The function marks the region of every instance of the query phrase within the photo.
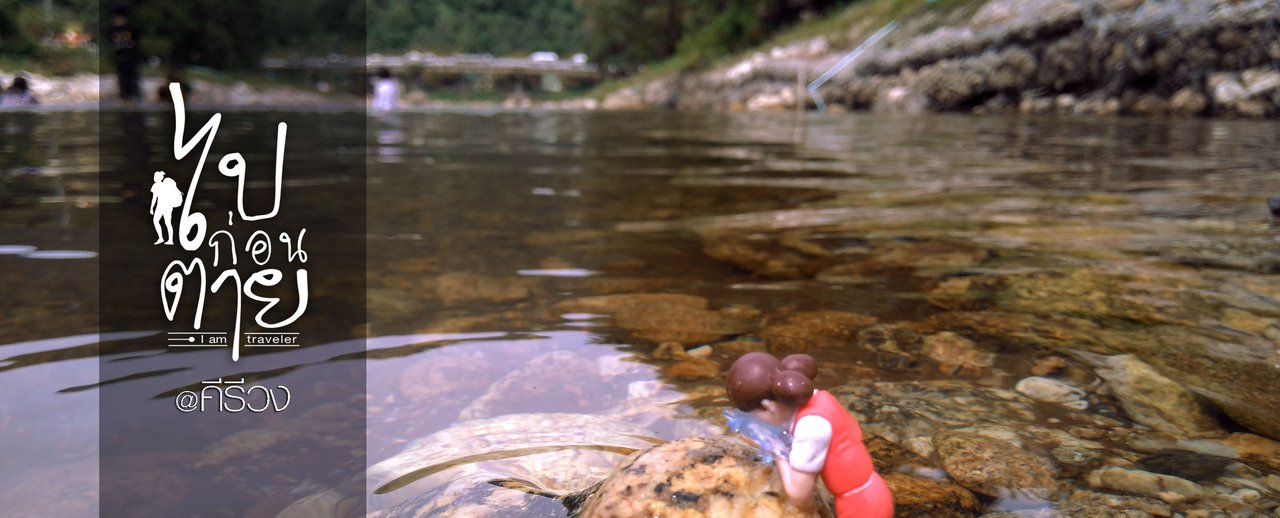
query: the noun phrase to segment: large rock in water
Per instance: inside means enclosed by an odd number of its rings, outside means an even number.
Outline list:
[[[572,515],[584,518],[695,517],[723,516],[746,517],[834,517],[829,503],[820,503],[814,513],[801,512],[788,501],[773,463],[762,463],[753,450],[739,442],[721,439],[689,438],[668,443],[630,457],[596,488],[587,492],[580,504],[571,496],[566,504],[577,511]]]
[[[801,513],[787,501],[774,465],[760,462],[754,450],[732,439],[691,438],[675,441],[634,455],[617,467],[612,475],[601,484],[565,499],[566,506],[578,517],[705,517],[834,516],[829,494],[820,487],[817,512]],[[982,505],[972,493],[949,480],[928,478],[914,473],[934,470],[929,461],[879,437],[867,435],[864,440],[878,470],[894,495],[896,516],[900,518],[970,518],[981,513]]]
[[[1155,369],[1131,355],[1104,356],[1077,351],[1077,355],[1098,366],[1098,375],[1106,380],[1106,386],[1130,418],[1159,431],[1188,434],[1213,434],[1221,431],[1212,418],[1201,408],[1193,395],[1179,384],[1163,376]]]
[[[934,445],[944,468],[960,485],[977,493],[993,497],[1002,496],[1006,490],[1022,490],[1042,498],[1047,496],[1057,489],[1054,469],[1048,461],[1024,450],[1009,442],[979,433],[963,431],[944,431],[934,436]]]

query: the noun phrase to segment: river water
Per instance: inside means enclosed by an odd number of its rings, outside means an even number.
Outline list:
[[[573,444],[572,428],[599,426],[601,438],[616,432],[597,419],[558,425],[547,414],[594,416],[640,426],[649,442],[720,432],[724,370],[743,351],[809,352],[821,363],[817,384],[840,394],[868,430],[922,456],[916,471],[950,461],[929,442],[935,432],[968,427],[1006,438],[1051,463],[1061,488],[1029,508],[1062,507],[1090,470],[1106,465],[1135,465],[1161,472],[1159,456],[1180,439],[1222,440],[1230,433],[1279,434],[1280,236],[1270,222],[1265,198],[1280,194],[1280,127],[1269,121],[845,115],[520,112],[425,112],[367,120],[368,360],[365,427],[369,509],[382,510],[475,479],[516,479],[543,492],[562,493],[600,476],[634,447]],[[99,196],[98,117],[96,113],[38,112],[0,115],[0,344],[0,501],[11,511],[64,516],[96,514],[98,434],[97,282],[98,208],[120,200]],[[1159,409],[1171,428],[1135,417],[1098,356],[1130,353],[1197,397],[1196,404]],[[1234,463],[1197,480],[1220,495],[1203,503],[1174,503],[1177,511],[1237,505],[1272,513],[1280,487],[1265,485],[1277,466],[1237,453]],[[309,494],[325,494],[326,483],[292,487],[266,474],[262,481],[233,514],[271,515]],[[1036,373],[1071,386],[1070,394],[1018,396],[1014,385]],[[411,468],[382,466],[425,436],[426,450]],[[993,412],[983,398],[1012,400],[1032,411],[1018,420]],[[191,469],[226,470],[243,453],[232,451]],[[245,125],[272,124],[271,113],[234,113]],[[304,141],[291,145],[291,154],[322,153]],[[1006,508],[1005,498],[982,497],[986,509]],[[955,404],[927,398],[945,385]],[[364,114],[336,114],[361,128]],[[288,376],[307,378],[310,366],[301,365]],[[148,125],[172,115],[152,111]],[[479,429],[496,438],[480,446]],[[164,383],[164,377],[118,383]]]

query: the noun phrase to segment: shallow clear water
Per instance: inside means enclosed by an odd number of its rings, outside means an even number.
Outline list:
[[[947,278],[983,275],[1022,282],[1022,275],[1086,276],[1081,285],[996,293],[993,304],[1006,313],[1071,316],[1117,333],[1159,327],[1163,337],[1226,333],[1250,348],[1280,339],[1278,235],[1268,220],[1265,197],[1280,193],[1280,127],[1267,122],[1003,117],[746,114],[429,112],[369,121],[368,180],[369,327],[367,457],[370,466],[392,457],[413,441],[463,421],[526,413],[606,414],[645,397],[685,402],[631,411],[656,440],[714,431],[722,379],[717,375],[680,374],[672,361],[652,357],[657,341],[692,333],[691,345],[773,336],[802,343],[824,364],[819,386],[954,378],[983,387],[1011,388],[1039,359],[1061,353],[1042,341],[981,333],[947,319],[935,291]],[[97,485],[95,390],[66,391],[98,382],[93,333],[97,322],[97,115],[76,113],[5,114],[0,119],[0,280],[6,291],[0,302],[0,444],[0,500],[22,509]],[[768,328],[796,313],[834,309],[917,326],[920,336],[950,329],[968,337],[994,360],[953,368],[917,348],[889,352],[866,339],[794,328]],[[566,301],[589,295],[677,292],[706,298],[711,309],[738,312],[731,330],[706,332],[705,314],[694,311],[653,323],[575,307]],[[1115,273],[1161,289],[1114,292],[1117,301],[1055,305],[1042,300],[1087,299],[1102,285],[1090,280]],[[369,500],[373,508],[386,508],[459,475],[458,466],[441,466],[438,472]],[[1148,358],[1182,382],[1217,391],[1216,379],[1194,380],[1175,359],[1154,353]],[[462,463],[482,472],[511,469],[500,453]],[[74,498],[60,500],[69,514],[97,508]],[[295,489],[263,507],[278,509],[305,491]],[[1088,383],[1090,370],[1070,359],[1077,382]],[[1114,413],[1114,404],[1095,398],[1089,412]],[[1253,306],[1236,291],[1213,292],[1225,283],[1249,291]],[[607,464],[628,449],[577,462]],[[727,369],[730,349],[717,349],[711,360]],[[254,123],[270,115],[245,113],[236,118]],[[1202,296],[1162,298],[1165,289]],[[466,455],[442,452],[441,462]]]

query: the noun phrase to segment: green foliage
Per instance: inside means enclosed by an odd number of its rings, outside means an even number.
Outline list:
[[[574,0],[369,0],[369,49],[374,52],[399,52],[409,49],[429,50],[444,53],[489,53],[497,56],[526,54],[535,51],[552,51],[569,55],[584,50],[584,35],[581,12]]]
[[[164,61],[184,66],[196,65],[222,69],[247,69],[255,67],[264,54],[295,52],[308,55],[342,52],[363,53],[365,33],[363,2],[350,2],[338,0],[275,0],[262,2],[246,0],[143,0],[133,4],[130,22],[138,27],[143,54],[158,56]],[[111,25],[112,9],[107,8],[102,11],[101,27],[105,30]],[[104,48],[103,59],[109,61],[112,53]]]
[[[97,0],[51,0],[47,2],[36,2],[20,0],[0,0],[0,55],[11,56],[31,56],[37,52],[42,41],[52,40],[66,30],[83,31],[93,26],[92,22],[97,12]]]
[[[604,65],[613,65],[626,69],[661,59],[674,53],[677,44],[684,31],[685,20],[691,0],[660,0],[652,2],[631,2],[624,0],[583,0],[587,38],[587,51],[592,60]]]
[[[685,62],[698,64],[757,45],[772,34],[805,16],[824,13],[850,0],[791,0],[784,2],[772,0],[660,0],[653,2],[634,2],[626,0],[583,0],[589,53],[596,62],[628,70],[677,55]]]
[[[96,68],[95,56],[89,48],[69,48],[59,43],[60,37],[68,31],[83,33],[92,31],[97,14],[97,0],[51,0],[47,2],[35,2],[28,0],[0,0],[0,61],[6,69],[21,70],[31,70],[58,75],[69,74]]]

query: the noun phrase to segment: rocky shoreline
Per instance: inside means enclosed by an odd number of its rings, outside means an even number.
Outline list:
[[[1204,0],[1169,2],[1134,0],[992,0],[970,14],[961,9],[900,21],[901,28],[820,89],[825,101],[838,109],[908,112],[936,111],[1256,117],[1280,116],[1280,11],[1273,2]],[[604,98],[603,108],[654,108],[737,110],[786,110],[801,102],[813,107],[805,92],[797,90],[797,77],[812,80],[840,59],[848,49],[832,44],[829,37],[819,37],[757,53],[742,60],[703,72],[690,72],[626,88]],[[857,42],[879,27],[867,22],[854,29]]]

